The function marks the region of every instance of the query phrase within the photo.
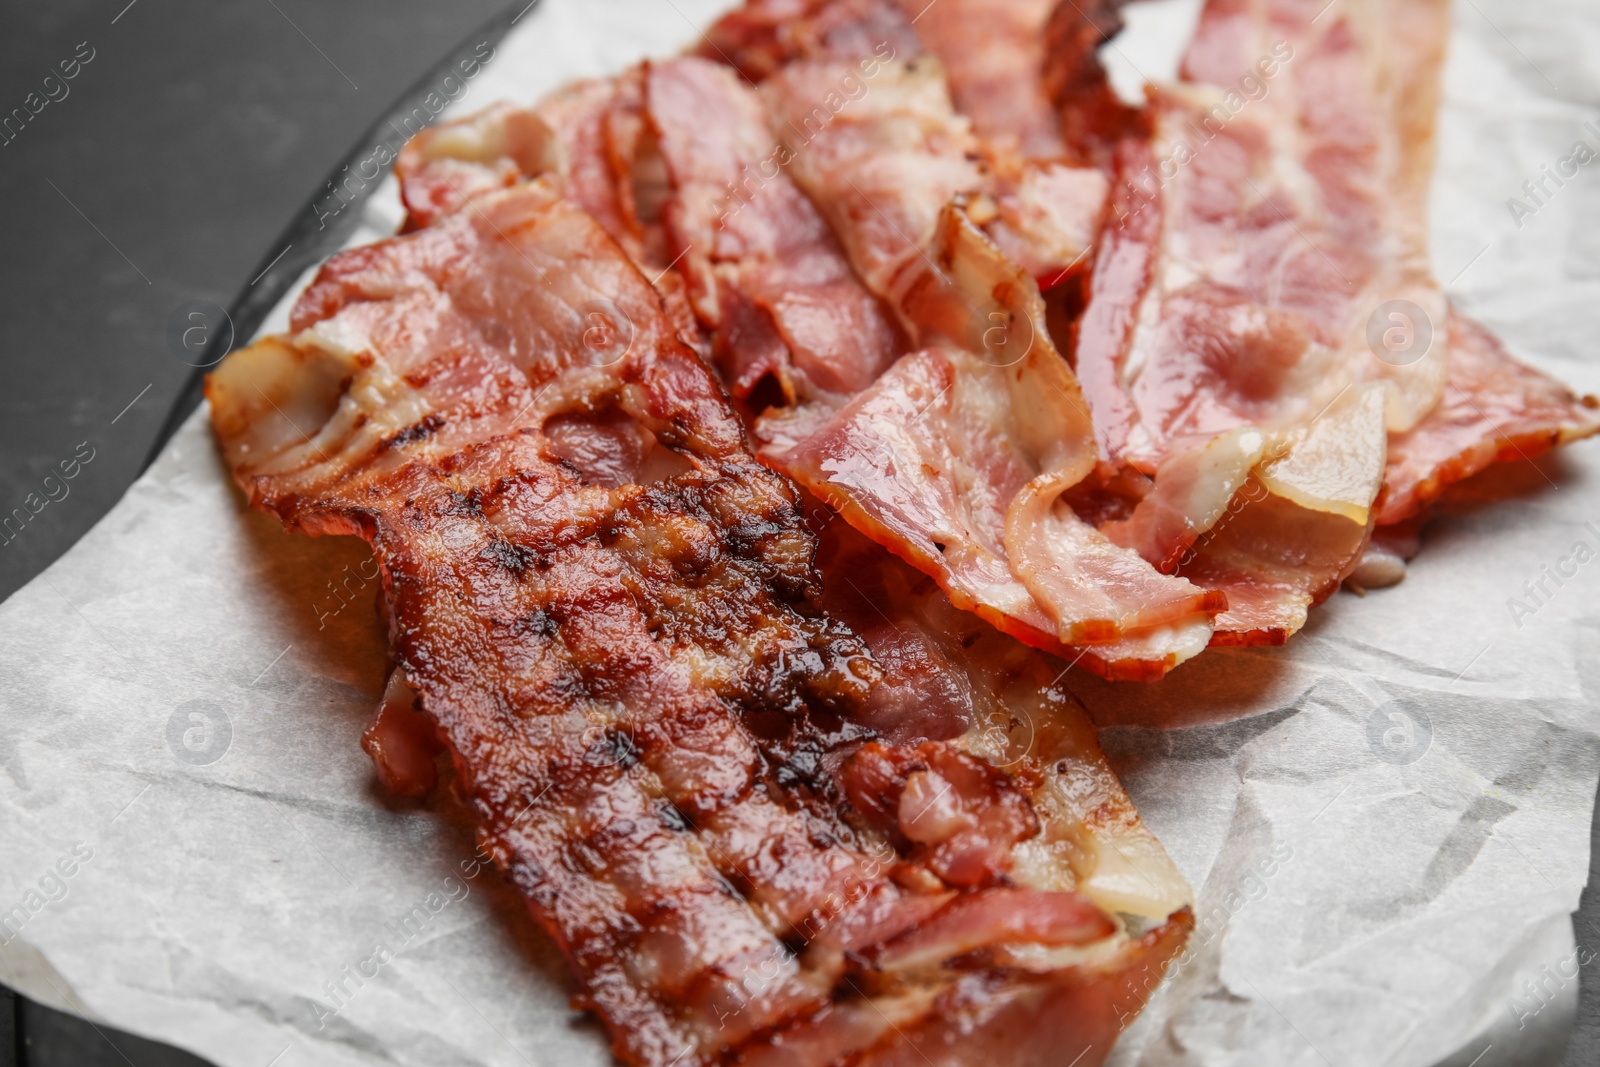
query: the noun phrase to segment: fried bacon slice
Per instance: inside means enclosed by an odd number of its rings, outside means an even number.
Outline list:
[[[771,127],[793,155],[788,174],[827,215],[864,284],[900,310],[909,289],[929,266],[925,257],[937,230],[942,210],[956,198],[981,193],[988,182],[979,143],[968,122],[954,111],[940,64],[925,58],[879,63],[861,98],[833,113],[819,103],[857,71],[850,61],[795,61],[775,73],[761,86]]]
[[[756,427],[769,459],[898,555],[935,577],[956,603],[1029,643],[1056,650],[1110,677],[1157,677],[1205,646],[1222,599],[1165,575],[1101,535],[1058,500],[1094,466],[1093,432],[1077,382],[1051,341],[1039,292],[1031,277],[1005,257],[956,202],[977,171],[969,158],[970,130],[953,111],[936,67],[887,63],[856,108],[800,135],[810,99],[842,75],[837,63],[795,62],[773,74],[763,86],[776,131],[790,135],[791,177],[828,215],[862,281],[894,307],[923,350],[909,355],[824,421],[813,409],[771,414]]]
[[[406,232],[428,226],[455,212],[469,209],[474,198],[540,178],[550,179],[566,197],[592,215],[648,274],[665,302],[681,337],[699,352],[705,349],[683,276],[674,269],[659,211],[663,177],[643,115],[643,84],[640,70],[615,78],[580,81],[555,92],[530,108],[501,102],[475,114],[432,127],[416,135],[399,154],[395,167],[407,213]]]
[[[886,743],[911,746],[927,740],[955,740],[966,753],[1009,770],[1020,783],[1057,782],[1060,788],[1043,791],[1025,785],[1045,833],[1038,853],[1011,876],[1021,885],[1043,888],[1071,884],[1109,911],[1159,921],[1189,903],[1188,889],[1139,818],[1099,753],[1093,728],[1074,697],[1060,685],[1065,665],[1009,638],[971,614],[956,608],[931,578],[904,563],[842,521],[826,505],[807,500],[807,526],[820,529],[817,565],[825,586],[818,603],[830,618],[843,622],[867,644],[883,675],[863,706],[860,721]]]
[[[1210,0],[1184,64],[1186,84],[1153,94],[1154,141],[1125,140],[1117,149],[1116,221],[1102,236],[1089,305],[1077,328],[1076,367],[1095,416],[1103,479],[1119,478],[1127,503],[1104,530],[1162,567],[1228,593],[1232,610],[1218,618],[1217,643],[1280,643],[1303,624],[1307,607],[1329,594],[1366,558],[1366,529],[1410,520],[1446,486],[1500,458],[1528,456],[1600,429],[1591,407],[1553,381],[1517,363],[1481,328],[1450,307],[1428,270],[1425,218],[1440,70],[1450,10],[1441,0],[1346,4],[1334,11],[1294,0]],[[1286,489],[1260,467],[1294,444],[1282,435],[1330,438],[1327,421],[1344,411],[1343,456],[1325,445],[1294,464],[1302,468],[1335,466]],[[1351,418],[1350,398],[1379,385],[1386,391],[1384,427]],[[1265,446],[1259,456],[1235,447],[1243,438]],[[1330,496],[1318,484],[1345,486]],[[1385,566],[1388,582],[1404,573]]]
[[[908,3],[922,46],[942,61],[954,107],[971,120],[976,133],[1000,153],[1031,158],[1060,158],[1068,154],[1057,111],[1049,98],[1043,77],[1047,40],[1044,29],[1058,0],[943,0],[933,5]]]
[[[976,131],[997,153],[1036,159],[1061,159],[1076,153],[1091,140],[1073,122],[1088,122],[1113,142],[1137,115],[1116,103],[1094,50],[1121,30],[1120,0],[923,0],[750,0],[712,24],[696,54],[731,65],[750,83],[760,83],[791,63],[858,60],[870,56],[908,61],[931,55],[941,61],[957,111],[971,119]],[[1119,117],[1111,123],[1098,122],[1086,113],[1091,106]],[[1071,136],[1063,135],[1063,112],[1073,113],[1067,120]]]
[[[944,122],[955,134],[900,144],[905,157],[878,156],[872,165],[887,188],[898,174],[918,173],[923,184],[896,197],[896,214],[874,213],[888,228],[837,226],[882,296],[897,295],[901,315],[919,332],[942,331],[944,346],[907,356],[883,371],[904,346],[889,324],[889,311],[858,282],[817,210],[792,180],[827,172],[869,199],[859,157],[882,142],[876,131],[916,110],[939,107],[926,74],[919,74],[907,108],[895,96],[905,71],[883,62],[792,66],[775,75],[769,88],[779,89],[798,73],[809,87],[861,85],[861,113],[823,120],[795,113],[779,120],[793,140],[773,144],[754,93],[731,71],[694,58],[649,65],[647,110],[672,187],[663,210],[692,278],[716,272],[698,291],[740,289],[796,294],[793,300],[762,299],[765,330],[702,313],[720,352],[736,352],[754,337],[778,335],[780,356],[807,351],[795,338],[817,334],[839,354],[823,388],[798,389],[784,376],[785,406],[769,409],[754,427],[765,457],[943,583],[957,603],[1042,647],[1117,642],[1118,648],[1076,648],[1072,655],[1104,673],[1148,674],[1177,662],[1185,641],[1196,651],[1209,635],[1198,591],[1181,582],[1166,583],[1141,561],[1068,516],[1051,514],[1053,496],[1083,474],[1089,432],[1070,372],[1043,335],[1043,310],[1027,301],[1028,284],[958,211],[946,214],[946,253],[954,278],[928,278],[920,247],[895,256],[883,250],[901,224],[918,233],[975,171],[962,154],[959,123]],[[1038,520],[1008,520],[1003,506],[1015,498],[1042,514]],[[821,279],[832,290],[828,318],[807,293]],[[949,176],[925,165],[928,142],[939,143]],[[718,362],[725,371],[764,364],[737,354]],[[748,395],[747,378],[729,374],[736,395]],[[896,116],[881,123],[866,117],[885,105]],[[1138,595],[1118,602],[1115,591],[1131,586]],[[1008,523],[1023,531],[1008,549]]]
[[[728,91],[723,81],[738,79],[727,67],[685,58],[642,65],[614,79],[578,83],[527,109],[501,105],[422,133],[403,152],[397,165],[413,228],[467,206],[476,195],[540,177],[556,180],[566,195],[592,214],[650,275],[676,315],[695,324],[679,327],[689,338],[705,338],[728,386],[740,400],[769,382],[788,404],[818,393],[848,395],[870,383],[905,346],[893,319],[856,280],[823,218],[781,173],[784,163],[755,98]],[[666,203],[668,185],[677,193]]]
[[[938,395],[944,372],[921,353],[894,377],[882,372],[922,331],[903,311],[946,204],[956,200],[1006,256],[1046,284],[1061,282],[1091,247],[1105,194],[1104,175],[1067,162],[1095,163],[1115,178],[1113,223],[1101,231],[1087,310],[1074,326],[1070,354],[1094,418],[1097,470],[1061,495],[1076,515],[1166,574],[1180,573],[1237,604],[1216,623],[1217,643],[1282,643],[1359,562],[1374,522],[1399,522],[1494,455],[1522,456],[1593,431],[1590,408],[1490,346],[1476,343],[1458,374],[1447,353],[1483,333],[1447,306],[1427,271],[1422,226],[1444,7],[1433,0],[1357,5],[1326,18],[1296,2],[1208,4],[1181,85],[1157,92],[1142,113],[1117,103],[1093,50],[1120,28],[1119,3],[947,1],[930,8],[887,0],[784,0],[746,4],[713,27],[700,52],[762,82],[779,140],[759,130],[748,89],[692,60],[667,62],[561,92],[525,112],[499,111],[424,135],[400,161],[417,222],[430,202],[452,211],[477,191],[551,174],[652,273],[690,342],[709,352],[750,415],[780,403],[756,428],[771,459],[821,431],[870,386],[890,394],[883,415],[900,418],[898,390]],[[952,595],[1029,642],[1060,649],[1066,640],[1109,640],[1095,619],[1075,636],[1002,561],[986,558],[974,578],[1005,610],[953,585]],[[1414,361],[1374,359],[1362,309],[1398,292],[1412,304],[1404,324],[1447,322],[1446,335]],[[1082,663],[1113,676],[1155,677],[1196,650],[1199,628],[1141,648],[1089,649]],[[1472,379],[1507,384],[1492,416],[1435,400]],[[925,472],[976,465],[946,440],[917,444]],[[1341,452],[1301,441],[1335,414],[1350,446]],[[1047,515],[1031,531],[1035,543],[1074,543]],[[1386,390],[1385,433],[1370,420],[1373,383]],[[1117,632],[1141,629],[1161,608],[1122,614]],[[649,81],[684,106],[648,104]],[[959,435],[974,423],[964,415],[941,427]],[[1384,464],[1383,438],[1404,457]]]
[[[1118,97],[1098,56],[1097,48],[1114,39],[1124,27],[1120,9],[1128,0],[1059,0],[1044,27],[1043,90],[1055,107],[1067,158],[1110,170],[1120,145],[1127,141],[1146,142],[1150,134],[1148,114],[1142,109],[1128,106]]]
[[[1069,371],[1051,344],[1037,290],[1006,258],[1037,274],[1061,275],[1060,264],[1082,257],[1103,209],[1106,185],[1101,173],[1028,158],[1025,152],[1062,153],[1062,141],[1037,133],[1050,126],[1038,62],[1023,76],[961,48],[956,23],[992,14],[1011,40],[1038,39],[1049,10],[993,11],[964,0],[925,28],[917,18],[918,48],[951,62],[950,90],[990,104],[981,138],[952,105],[943,66],[924,57],[858,60],[836,42],[863,39],[841,34],[823,47],[817,35],[765,38],[757,68],[788,175],[827,215],[863,282],[898,311],[907,332],[928,348],[907,356],[841,408],[832,400],[771,411],[755,425],[765,456],[908,561],[937,576],[952,599],[1010,633],[1112,677],[1158,677],[1205,646],[1223,599],[1157,573],[1134,554],[1096,533],[1057,498],[1086,474],[1087,410]],[[738,13],[724,24],[730,41],[751,24]],[[1033,94],[1007,112],[1001,101],[1024,90]],[[846,8],[818,8],[829,16],[836,31]]]
[[[920,68],[870,57],[865,60],[793,63],[777,72],[767,88],[824,106],[775,119],[789,137],[774,137],[755,93],[728,69],[694,58],[647,64],[620,80],[640,85],[644,128],[632,167],[660,175],[664,188],[654,212],[720,368],[735,396],[761,406],[753,395],[764,382],[775,382],[780,406],[756,424],[765,457],[942,581],[955,600],[1013,634],[1111,677],[1156,677],[1205,647],[1221,599],[1155,571],[1054,503],[1062,490],[1080,480],[1092,458],[1087,411],[1069,370],[1049,341],[1036,288],[950,202],[985,173],[971,158],[971,130],[952,112],[936,65]],[[928,335],[938,346],[888,367],[907,347],[904,331]],[[940,408],[916,413],[917,378],[937,381],[928,395]],[[899,438],[883,434],[881,405],[904,423]],[[952,277],[927,271],[930,253],[951,257]],[[576,152],[551,175],[567,188]],[[626,198],[596,194],[590,199],[606,208]],[[628,235],[645,228],[640,222],[608,226]],[[843,91],[850,112],[826,102]],[[490,127],[506,122],[505,113],[482,118]],[[861,479],[827,469],[849,464]],[[841,206],[847,186],[860,202]]]
[[[987,291],[969,299],[942,280],[930,286],[919,270],[927,255],[901,238],[902,224],[922,234],[954,195],[985,178],[969,155],[974,142],[945,99],[936,66],[914,71],[870,56],[861,61],[791,66],[782,75],[809,75],[808,93],[826,105],[788,118],[791,140],[773,138],[755,95],[728,69],[692,58],[648,64],[621,80],[641,85],[648,155],[635,151],[633,169],[660,175],[665,188],[655,213],[678,271],[734,396],[762,406],[752,395],[771,381],[782,405],[756,426],[772,462],[835,418],[843,406],[881,381],[876,393],[896,390],[907,373],[950,373],[952,355],[971,381],[988,378],[987,392],[1007,391],[1034,415],[1002,426],[1006,411],[984,411],[984,391],[970,384],[953,395],[950,418],[928,418],[897,469],[910,473],[966,467],[974,472],[965,485],[948,486],[944,474],[911,489],[951,512],[941,528],[966,530],[951,537],[924,529],[926,516],[886,518],[882,507],[851,513],[933,569],[947,566],[928,549],[947,542],[951,593],[1010,631],[1044,647],[1077,646],[1068,655],[1105,674],[1140,677],[1160,674],[1202,647],[1209,632],[1204,616],[1220,607],[1183,582],[1170,582],[1065,513],[1020,536],[1021,580],[1007,573],[1001,505],[1042,474],[1041,458],[1063,467],[1030,493],[1031,506],[1048,514],[1056,488],[1073,483],[1084,468],[1068,455],[1087,430],[1071,376],[1044,337],[1042,312],[1035,304],[1025,307],[1026,356],[1027,381],[1009,382],[989,352],[963,355],[976,323],[997,344],[1014,315]],[[833,229],[791,178],[800,152],[815,152],[824,168],[839,154],[839,172],[868,201],[875,180],[886,182],[899,215]],[[889,378],[883,372],[907,347],[888,296],[898,296],[901,320],[912,305],[959,341],[949,352],[923,354]],[[820,476],[803,458],[826,464],[829,446],[857,452],[863,431],[835,428],[808,453],[794,450],[785,469],[843,507],[842,479]],[[1025,284],[981,238],[968,255],[1010,305],[1018,305]],[[882,160],[874,178],[859,165],[892,127],[902,130],[899,154]],[[967,455],[951,458],[942,435],[975,429],[983,434]],[[845,106],[867,105],[870,87],[883,111],[836,117],[830,97],[844,92]],[[1106,580],[1132,591],[1121,600],[1103,595],[1099,586]],[[649,225],[639,220],[607,225],[613,232],[638,233]],[[606,209],[626,198],[595,193],[588,199]],[[857,281],[851,263],[865,272],[866,286]],[[1063,567],[1063,552],[1083,557]]]
[[[433,126],[410,139],[395,162],[408,215],[406,231],[426,227],[463,208],[473,197],[510,187],[542,175],[558,176],[563,194],[594,217],[641,263],[654,259],[635,208],[632,175],[641,126],[639,120],[640,86],[636,77],[580,81],[553,93],[531,108],[500,102],[474,115]]]
[[[1451,485],[1498,463],[1530,459],[1562,445],[1600,433],[1600,401],[1592,396],[1578,397],[1559,381],[1516,360],[1486,328],[1452,308],[1448,329],[1450,371],[1443,400],[1411,431],[1391,437],[1382,493],[1377,503],[1379,528],[1412,522]]]
[[[906,348],[893,313],[859,282],[823,215],[787,177],[788,149],[770,135],[759,99],[730,68],[699,59],[686,58],[648,64],[644,71],[646,114],[666,178],[662,215],[702,323],[714,337],[718,367],[736,398],[746,398],[768,378],[788,405],[824,397],[847,397],[869,386]]]
[[[487,848],[561,947],[622,1060],[631,1064],[980,1062],[1000,1051],[1014,1064],[1053,1064],[1067,1041],[1085,1045],[1081,1063],[1100,1063],[1124,1021],[1140,1007],[1188,931],[1187,890],[1114,781],[1082,713],[1039,675],[1047,667],[1005,644],[980,666],[953,658],[956,646],[1006,640],[909,624],[864,639],[827,611],[794,487],[754,459],[725,395],[623,248],[547,179],[480,196],[419,232],[335,256],[293,309],[293,332],[230,355],[207,384],[221,448],[249,502],[301,532],[365,537],[380,567],[397,673],[367,743],[389,781],[426,788],[426,743],[407,716],[425,715],[448,751]],[[920,699],[931,692],[963,694],[937,706]]]
[[[700,55],[731,64],[751,82],[761,82],[791,67],[809,68],[814,75],[796,99],[806,105],[790,115],[780,133],[791,148],[832,123],[844,110],[857,115],[874,104],[842,89],[852,82],[851,62],[874,77],[881,66],[896,61],[917,74],[918,93],[907,94],[899,83],[890,89],[899,109],[911,104],[902,140],[878,144],[878,150],[899,155],[917,153],[916,134],[939,130],[942,141],[922,157],[930,173],[886,161],[879,173],[917,180],[926,194],[974,193],[972,216],[1011,257],[1049,288],[1080,269],[1101,222],[1107,196],[1105,175],[1074,156],[1058,131],[1061,125],[1042,78],[1048,3],[1043,0],[958,0],[930,5],[909,0],[833,0],[791,5],[755,0],[721,19],[709,32]],[[1094,69],[1092,42],[1060,42],[1086,52]],[[948,97],[952,97],[963,122],[950,121]],[[902,219],[858,220],[886,228]],[[1076,62],[1063,54],[1056,65],[1064,71]],[[923,107],[933,110],[933,123],[915,114]],[[862,197],[876,202],[879,192],[863,188]],[[873,81],[867,94],[881,91]]]
[[[705,59],[733,66],[750,84],[759,83],[783,67],[798,60],[858,60],[868,57],[913,59],[924,52],[913,22],[896,0],[749,0],[708,27],[696,54]]]
[[[1077,646],[1069,656],[1113,677],[1157,677],[1204,646],[1212,632],[1206,617],[1225,603],[1158,573],[1095,532],[1057,499],[1086,473],[1072,447],[1087,428],[1078,390],[1050,343],[1036,295],[1028,302],[1005,258],[1059,282],[1062,264],[1082,258],[1100,218],[1107,183],[1098,171],[1067,167],[1050,158],[1067,153],[1045,88],[1041,44],[1050,6],[958,0],[946,7],[905,12],[915,22],[920,52],[907,61],[874,61],[863,93],[838,106],[820,106],[856,77],[839,45],[803,33],[761,50],[759,74],[793,179],[826,211],[864,282],[899,310],[912,336],[938,340],[939,350],[909,355],[847,406],[824,419],[817,404],[771,413],[756,425],[766,456],[909,561],[938,576],[955,602],[1039,647]],[[1081,34],[1057,68],[1092,65],[1095,40]],[[959,245],[968,284],[964,290],[943,275]],[[1003,343],[1009,332],[1019,359],[986,349],[983,338]],[[738,12],[724,23],[730,42],[751,26]],[[972,219],[984,224],[1000,250],[970,236]],[[838,28],[846,7],[815,8]],[[974,115],[958,115],[950,97],[968,104]],[[946,207],[959,198],[965,210],[946,217]],[[1048,459],[1036,445],[1041,439],[1054,442]],[[994,32],[965,32],[975,22]]]
[[[1231,610],[1217,619],[1217,643],[1280,643],[1304,624],[1308,607],[1337,588],[1365,552],[1385,469],[1388,436],[1416,427],[1438,403],[1449,370],[1445,344],[1426,344],[1427,322],[1445,323],[1448,305],[1428,269],[1425,217],[1438,79],[1449,8],[1442,0],[1344,4],[1326,11],[1298,0],[1211,0],[1185,62],[1185,83],[1151,92],[1152,142],[1124,141],[1118,149],[1115,218],[1103,234],[1087,309],[1076,330],[1075,363],[1096,421],[1101,480],[1131,486],[1131,513],[1104,527],[1109,536],[1161,566],[1228,595]],[[1387,310],[1400,312],[1415,344],[1401,351],[1374,350],[1367,325]]]

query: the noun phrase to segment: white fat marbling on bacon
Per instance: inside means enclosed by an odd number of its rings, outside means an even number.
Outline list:
[[[652,280],[685,342],[700,351],[704,348],[681,277],[674,267],[658,212],[664,178],[643,114],[642,71],[637,68],[615,78],[581,81],[558,90],[529,108],[500,103],[477,113],[430,128],[415,136],[400,153],[395,167],[408,213],[406,230],[422,229],[457,211],[466,210],[480,196],[537,179],[545,180],[598,221]]]

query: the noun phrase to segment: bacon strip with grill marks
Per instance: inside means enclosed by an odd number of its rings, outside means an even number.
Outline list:
[[[229,357],[207,385],[224,453],[252,504],[311,534],[358,534],[371,542],[381,571],[397,667],[449,752],[487,848],[562,948],[624,1061],[634,1064],[971,1062],[1006,1035],[1022,1064],[1051,1062],[1022,1022],[1070,1018],[1099,1063],[1127,1015],[1138,1008],[1187,931],[1186,891],[1111,779],[1083,719],[1060,707],[1055,788],[997,765],[964,720],[936,721],[926,738],[871,737],[869,705],[885,674],[868,643],[818,608],[814,549],[792,485],[755,461],[722,390],[677,333],[655,290],[596,221],[538,181],[481,197],[419,232],[335,257],[294,309],[292,337],[269,339]],[[1129,895],[1112,862],[1085,861],[1097,841],[1106,857],[1132,851],[1168,891]],[[1131,933],[1112,910],[1150,917]]]

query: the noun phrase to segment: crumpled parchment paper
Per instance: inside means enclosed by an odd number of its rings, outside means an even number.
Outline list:
[[[321,1064],[606,1065],[601,1029],[566,1006],[573,989],[555,952],[496,873],[477,859],[465,813],[386,798],[358,744],[386,673],[370,554],[357,541],[284,536],[275,520],[245,511],[218,461],[202,411],[115,509],[65,557],[0,609],[0,978],[34,998],[198,1052],[227,1067]],[[1447,509],[1401,587],[1363,597],[1339,593],[1284,650],[1213,650],[1157,686],[1075,681],[1142,813],[1197,889],[1199,929],[1189,951],[1115,1054],[1118,1065],[1533,1065],[1559,1062],[1581,975],[1599,981],[1600,932],[1570,922],[1585,877],[1600,741],[1600,454],[1592,444],[1483,478]],[[1525,188],[1586,142],[1600,153],[1600,11],[1588,0],[1460,0],[1433,203],[1436,270],[1460,303],[1502,333],[1516,351],[1584,390],[1600,392],[1600,159],[1532,198]],[[525,16],[456,109],[536,96],[575,76],[605,73],[692,42],[722,0],[545,0]],[[1130,7],[1133,30],[1107,54],[1122,86],[1169,75],[1195,16],[1196,0],[1166,0]],[[363,240],[392,230],[399,218],[392,187],[369,206]]]

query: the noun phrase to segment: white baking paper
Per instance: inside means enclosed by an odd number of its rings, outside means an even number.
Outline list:
[[[357,741],[384,683],[383,638],[374,617],[370,554],[356,541],[285,536],[272,519],[245,511],[219,464],[202,413],[186,425],[158,463],[80,544],[0,609],[0,979],[36,998],[195,1051],[226,1067],[368,1064],[598,1066],[609,1062],[600,1028],[566,1006],[574,988],[515,894],[477,863],[464,813],[392,800],[380,791]],[[1285,650],[1211,651],[1155,687],[1075,681],[1140,809],[1198,891],[1200,931],[1172,977],[1118,1048],[1118,1065],[1530,1066],[1559,1062],[1581,976],[1600,981],[1600,932],[1570,923],[1584,879],[1600,752],[1600,559],[1574,562],[1577,540],[1600,550],[1600,450],[1591,444],[1486,477],[1432,528],[1405,584],[1364,598],[1341,592]],[[1587,391],[1600,391],[1600,160],[1530,196],[1582,139],[1600,150],[1600,13],[1590,0],[1464,0],[1458,5],[1434,204],[1435,266],[1455,297],[1528,358]],[[458,108],[535,97],[573,76],[605,73],[692,42],[720,0],[545,0],[525,16]],[[1132,33],[1109,54],[1122,85],[1170,72],[1195,0],[1134,5]],[[390,188],[367,211],[367,238],[392,229],[399,215]]]

